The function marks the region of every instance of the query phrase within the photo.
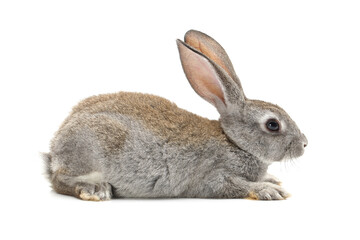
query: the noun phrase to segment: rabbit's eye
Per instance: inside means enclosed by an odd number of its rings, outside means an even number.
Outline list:
[[[280,126],[279,122],[275,119],[269,119],[266,124],[266,126],[269,131],[274,131],[272,132],[279,131],[280,127]]]

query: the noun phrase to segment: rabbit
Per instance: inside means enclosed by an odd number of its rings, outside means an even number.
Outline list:
[[[271,163],[302,156],[308,143],[305,136],[285,111],[277,105],[262,101],[249,99],[245,96],[240,81],[226,52],[213,38],[199,31],[191,30],[185,34],[185,41],[177,40],[177,45],[183,70],[190,84],[197,94],[215,107],[220,115],[219,120],[210,120],[179,108],[173,103],[163,98],[149,94],[122,92],[92,96],[80,102],[72,111],[59,128],[50,144],[50,152],[42,154],[46,164],[47,174],[54,190],[58,193],[73,196],[83,200],[101,201],[113,198],[241,198],[257,200],[283,200],[290,196],[281,186],[278,180],[266,172]]]

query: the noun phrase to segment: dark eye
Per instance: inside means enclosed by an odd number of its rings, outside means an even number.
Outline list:
[[[279,131],[280,127],[280,126],[279,122],[275,119],[269,119],[266,124],[266,126],[269,131],[274,131],[272,132]]]

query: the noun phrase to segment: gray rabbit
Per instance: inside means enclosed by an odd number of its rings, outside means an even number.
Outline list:
[[[79,103],[60,127],[51,143],[51,152],[43,155],[47,166],[47,172],[53,188],[56,192],[77,197],[84,200],[108,200],[113,197],[120,198],[245,198],[261,200],[278,200],[285,199],[290,195],[280,187],[277,179],[267,174],[267,168],[273,162],[301,156],[307,144],[307,138],[300,131],[295,123],[281,107],[266,102],[248,99],[244,94],[241,84],[225,51],[214,39],[199,31],[189,30],[185,36],[185,42],[177,40],[178,48],[183,69],[193,89],[203,98],[216,107],[221,116],[219,121],[204,118],[179,108],[173,103],[163,98],[148,94],[121,92],[90,97]]]

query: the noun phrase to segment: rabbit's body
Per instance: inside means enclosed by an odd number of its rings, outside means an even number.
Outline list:
[[[243,198],[274,200],[285,199],[288,195],[279,185],[276,179],[266,173],[269,164],[273,162],[301,156],[307,143],[306,137],[283,109],[270,103],[246,98],[240,82],[224,49],[212,38],[200,32],[191,30],[185,36],[185,42],[177,41],[181,62],[185,73],[193,89],[202,97],[217,108],[220,115],[220,121],[211,121],[179,108],[168,100],[153,95],[123,92],[91,97],[78,104],[57,132],[52,142],[50,153],[44,155],[48,167],[47,171],[54,190],[59,193],[71,195],[87,200],[106,200],[112,197],[152,198],[161,197]]]
[[[107,182],[113,187],[114,197],[246,197],[247,192],[242,192],[243,196],[231,196],[221,192],[217,192],[212,184],[218,185],[226,180],[224,178],[238,177],[254,182],[264,178],[268,165],[240,149],[228,140],[221,127],[219,121],[212,121],[181,109],[169,101],[160,97],[146,94],[121,92],[88,98],[75,107],[54,138],[51,148],[51,162],[50,167],[51,175],[59,174],[63,177],[73,177],[75,186],[77,180],[93,182],[96,178],[97,183]],[[73,186],[69,186],[70,193]]]

